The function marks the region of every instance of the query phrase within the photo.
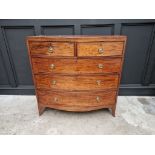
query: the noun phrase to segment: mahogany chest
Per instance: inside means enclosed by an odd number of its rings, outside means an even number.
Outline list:
[[[82,35],[76,36],[29,36],[27,39],[27,43],[32,70],[33,77],[35,88],[38,104],[39,114],[41,115],[44,111],[46,107],[62,110],[71,111],[81,112],[95,110],[103,108],[108,108],[112,111],[112,115],[115,116],[115,112],[118,92],[119,88],[120,81],[125,48],[126,40],[126,36],[86,36]]]

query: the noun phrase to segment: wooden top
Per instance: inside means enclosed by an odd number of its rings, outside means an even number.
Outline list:
[[[122,35],[105,36],[103,35],[58,35],[54,36],[28,36],[27,39],[29,41],[76,41],[78,42],[85,41],[89,42],[87,41],[126,41],[127,37]]]

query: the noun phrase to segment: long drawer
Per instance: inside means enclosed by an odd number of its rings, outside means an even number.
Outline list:
[[[123,52],[123,47],[124,43],[122,42],[95,42],[91,43],[78,43],[77,47],[78,55],[79,56],[121,56]]]
[[[79,107],[86,106],[92,106],[109,105],[113,105],[115,102],[116,91],[108,91],[92,92],[67,92],[44,91],[40,90],[39,92],[38,90],[39,100],[40,104],[47,105],[55,105],[60,106],[58,105],[76,106],[81,106]]]
[[[121,68],[121,58],[107,59],[62,59],[44,58],[32,58],[32,60],[33,70],[35,74],[40,73],[59,73],[72,74],[89,73],[119,73]]]
[[[39,74],[41,75],[35,75],[36,83],[36,87],[38,88],[49,89],[53,89],[70,90],[98,90],[114,88],[115,89],[117,88],[118,80],[118,75],[102,75],[86,76],[80,75],[70,76],[64,75],[66,76],[54,75],[43,75]]]

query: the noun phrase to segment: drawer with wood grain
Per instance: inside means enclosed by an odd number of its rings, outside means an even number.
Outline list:
[[[36,83],[36,87],[42,89],[51,89],[68,90],[97,90],[108,89],[112,88],[115,89],[117,88],[118,80],[119,76],[117,75],[96,75],[92,76],[78,75],[71,76],[65,75],[64,76],[58,75],[35,75]]]
[[[124,43],[122,42],[94,42],[92,43],[78,43],[77,48],[78,56],[121,56],[123,51],[123,47]]]
[[[115,98],[116,92],[117,91],[107,91],[91,92],[68,92],[50,91],[45,91],[39,90],[38,93],[39,97],[39,101],[42,105],[53,106],[51,105],[60,107],[65,106],[72,108],[76,106],[77,108],[80,107],[94,107],[92,108],[99,106],[114,105]],[[109,97],[110,95],[110,99]]]
[[[31,55],[38,55],[42,54],[40,55],[55,56],[74,56],[74,43],[58,42],[31,42],[30,45],[30,51]]]
[[[85,74],[90,73],[94,74],[95,73],[119,73],[121,68],[121,61],[123,61],[119,58],[118,58],[110,59],[112,58],[104,59],[61,59],[43,58],[32,58],[32,60],[33,70],[35,74],[42,73],[54,73],[73,74]]]
[[[122,66],[124,58],[124,54],[126,42],[126,36],[97,36],[73,35],[69,36],[68,35],[64,36],[29,36],[27,39],[27,43],[35,88],[38,104],[39,115],[41,115],[45,110],[48,107],[61,110],[82,112],[86,111],[95,110],[103,108],[110,108],[114,117],[115,115],[116,105],[122,69]]]

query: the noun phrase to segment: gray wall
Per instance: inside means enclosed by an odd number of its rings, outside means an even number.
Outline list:
[[[34,88],[33,84],[31,71],[27,51],[26,44],[25,40],[26,36],[33,35],[80,35],[78,34],[87,35],[127,35],[128,38],[125,56],[125,62],[123,68],[123,73],[122,77],[120,90],[119,95],[155,95],[155,20],[97,20],[91,19],[93,20],[0,20],[0,94],[34,94]]]

